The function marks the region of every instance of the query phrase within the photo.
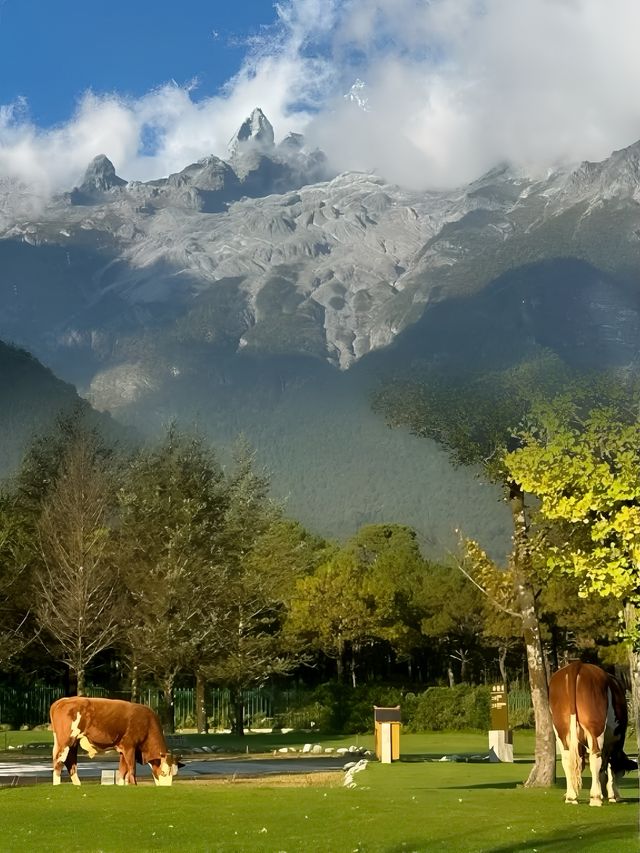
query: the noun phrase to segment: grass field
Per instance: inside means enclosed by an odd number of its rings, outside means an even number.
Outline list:
[[[624,802],[598,809],[587,806],[587,791],[578,807],[564,805],[562,780],[551,790],[530,790],[520,787],[531,765],[532,735],[515,735],[516,764],[433,761],[444,754],[486,754],[486,735],[451,733],[401,736],[402,760],[391,765],[372,764],[356,776],[357,788],[342,788],[341,778],[303,776],[300,787],[283,786],[276,780],[253,785],[231,780],[216,783],[176,781],[171,789],[155,788],[151,783],[125,788],[86,784],[78,789],[67,783],[55,789],[48,785],[0,790],[0,851],[55,851],[93,853],[122,851],[242,851],[249,853],[407,853],[419,851],[506,853],[510,851],[601,851],[638,851],[638,776],[626,777],[622,787]],[[299,732],[288,735],[248,735],[251,753],[269,752],[278,745],[303,745]],[[47,740],[47,731],[15,734],[28,742]],[[226,743],[230,750],[236,745],[232,738],[210,735],[205,742]],[[324,739],[333,746],[355,743],[354,737]],[[360,744],[369,746],[372,739],[360,737]]]

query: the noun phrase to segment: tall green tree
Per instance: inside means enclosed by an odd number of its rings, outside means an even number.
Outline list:
[[[423,635],[439,643],[447,659],[447,673],[450,685],[454,685],[456,679],[453,664],[455,660],[459,668],[459,681],[464,682],[469,680],[471,661],[482,653],[481,642],[485,624],[484,599],[478,588],[453,567],[432,565],[425,574],[420,594],[420,603],[423,609],[421,624]]]
[[[27,552],[31,549],[22,541],[24,530],[7,495],[0,497],[0,671],[5,671],[11,662],[28,643],[35,629],[29,617],[33,600],[29,592]]]
[[[406,656],[420,641],[419,617],[413,603],[413,594],[425,568],[413,531],[400,525],[371,525],[363,528],[341,548],[330,555],[313,574],[300,578],[291,605],[288,624],[289,632],[304,639],[309,646],[336,660],[338,680],[343,680],[348,669],[352,684],[356,684],[358,658],[365,647],[384,640],[401,656]]]
[[[543,555],[549,570],[578,578],[583,596],[615,597],[622,604],[627,633],[636,722],[640,705],[640,490],[640,424],[636,416],[636,407],[605,406],[585,410],[584,405],[568,396],[536,409],[529,428],[522,435],[522,446],[507,455],[506,464],[512,477],[526,490],[537,496],[540,503],[540,513],[561,532],[555,539],[542,542]]]
[[[41,559],[35,582],[35,610],[39,625],[44,629],[43,638],[51,637],[55,641],[48,645],[52,654],[61,658],[73,673],[78,695],[84,695],[87,666],[98,654],[110,646],[119,629],[119,614],[118,575],[112,544],[110,524],[112,520],[114,501],[113,481],[101,455],[99,445],[92,434],[83,434],[75,437],[62,459],[55,479],[42,503],[41,513],[37,523],[38,547]]]
[[[19,572],[18,596],[29,603],[22,609],[30,614],[23,624],[32,636],[37,634],[47,645],[53,656],[66,660],[72,673],[83,670],[88,661],[84,641],[79,639],[85,628],[80,623],[72,630],[76,633],[75,652],[71,648],[74,643],[67,633],[64,641],[66,651],[60,643],[61,617],[55,620],[55,632],[44,629],[54,627],[48,616],[52,611],[46,602],[47,596],[60,595],[60,607],[66,609],[65,618],[70,618],[68,594],[73,584],[70,553],[73,549],[78,555],[82,549],[78,544],[78,531],[72,532],[71,513],[76,511],[75,520],[83,526],[79,513],[85,510],[89,519],[89,501],[94,501],[96,529],[105,530],[99,518],[104,508],[97,505],[109,501],[108,490],[115,458],[114,447],[105,440],[87,416],[86,406],[78,405],[75,409],[60,415],[51,431],[36,438],[30,446],[16,475],[7,483],[1,501],[3,518],[10,523],[3,524],[3,547],[0,561],[8,574]],[[66,501],[68,509],[61,514],[59,529],[50,531],[52,536],[47,535],[45,517],[54,518],[56,505],[61,506]],[[80,493],[86,488],[90,496],[83,510],[79,502],[73,507],[71,480]],[[89,659],[93,660],[97,625],[86,629],[94,638],[89,644]],[[49,546],[53,544],[53,533],[58,537],[57,558]],[[105,494],[99,494],[92,484],[98,483],[105,485]],[[62,540],[66,535],[68,552],[65,556]],[[75,593],[85,594],[79,587]],[[100,563],[106,569],[106,560]]]
[[[515,428],[525,420],[531,408],[531,400],[543,389],[567,379],[555,364],[545,359],[500,374],[443,378],[430,372],[422,380],[394,381],[383,387],[373,400],[374,409],[383,413],[391,426],[405,425],[416,434],[435,441],[446,450],[453,464],[480,467],[489,479],[501,485],[505,500],[510,510],[513,527],[513,544],[509,560],[509,569],[526,650],[536,729],[535,763],[524,785],[531,787],[549,787],[555,779],[555,739],[549,710],[546,668],[540,623],[537,611],[529,537],[530,521],[523,488],[503,464],[504,454],[518,446]]]
[[[217,647],[226,614],[220,612],[227,580],[221,556],[220,542],[226,505],[224,478],[216,459],[200,438],[182,434],[173,423],[159,445],[142,451],[132,460],[119,493],[120,528],[119,539],[122,574],[128,594],[128,639],[129,653],[135,672],[142,671],[152,675],[163,691],[167,727],[172,731],[174,726],[174,688],[179,675],[193,672],[212,646]]]
[[[208,659],[204,669],[207,677],[230,690],[233,708],[233,730],[241,736],[244,732],[244,690],[263,684],[272,676],[289,674],[302,660],[302,648],[285,635],[282,630],[287,605],[298,577],[310,571],[316,561],[316,553],[321,543],[308,536],[301,526],[284,518],[280,508],[269,497],[269,477],[256,465],[254,452],[242,439],[235,448],[233,467],[227,475],[225,487],[227,502],[222,524],[221,559],[224,566],[225,585],[220,597],[224,609],[222,641]]]

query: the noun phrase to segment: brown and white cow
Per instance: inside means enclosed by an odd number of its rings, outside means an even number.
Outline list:
[[[625,694],[621,685],[614,677],[595,665],[575,661],[553,674],[549,684],[549,699],[554,728],[560,749],[567,787],[565,803],[577,804],[582,782],[582,774],[588,753],[592,782],[590,792],[590,806],[601,806],[605,795],[612,803],[620,800],[617,784],[625,770],[637,769],[637,764],[627,757],[623,750],[628,718]]]
[[[108,749],[116,749],[120,756],[118,784],[136,784],[136,761],[140,764],[148,763],[151,767],[155,784],[169,786],[180,765],[169,753],[158,717],[151,709],[143,705],[120,700],[80,697],[60,698],[50,706],[50,717],[54,736],[53,759],[53,785],[60,784],[63,763],[67,768],[73,784],[80,785],[77,770],[77,753],[79,745],[89,753],[90,758]]]

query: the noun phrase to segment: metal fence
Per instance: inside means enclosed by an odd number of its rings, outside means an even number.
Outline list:
[[[297,729],[313,728],[316,712],[305,701],[305,690],[275,690],[271,687],[243,691],[244,713],[244,723],[246,728],[270,728],[278,723]],[[33,726],[47,724],[49,720],[49,708],[52,702],[64,695],[62,688],[39,685],[22,689],[0,686],[0,724],[9,724],[13,729],[24,725]],[[206,690],[205,703],[209,725],[212,730],[223,730],[231,727],[233,709],[229,690],[211,687]],[[196,697],[194,688],[176,688],[174,692],[175,727],[179,729],[194,728],[196,723]],[[516,725],[525,723],[531,712],[531,698],[529,690],[517,689],[508,692],[509,717]],[[139,700],[157,712],[161,711],[161,690],[150,688],[143,691]],[[87,686],[85,695],[128,699],[128,695],[109,693],[105,688]]]
[[[65,694],[62,688],[40,685],[27,688],[15,688],[0,686],[0,724],[7,724],[17,729],[22,725],[34,726],[48,723],[50,704]],[[257,728],[273,726],[275,714],[289,711],[290,700],[294,697],[291,691],[280,691],[276,694],[270,689],[243,690],[245,726]],[[205,704],[210,727],[214,729],[225,729],[231,726],[233,708],[229,690],[220,688],[208,688],[205,695]],[[175,724],[177,728],[190,728],[196,725],[196,698],[194,688],[177,688],[174,692]],[[161,708],[161,690],[150,688],[141,692],[140,701],[158,712]],[[119,698],[130,698],[126,695],[109,693],[105,688],[87,687],[85,692],[87,696]],[[306,718],[303,713],[298,723],[304,726]]]
[[[10,724],[15,728],[25,725],[33,726],[47,723],[49,719],[49,707],[57,699],[65,695],[62,688],[38,685],[27,688],[13,688],[5,686],[0,686],[0,723]],[[107,696],[107,690],[97,687],[87,688],[86,694],[90,696]]]

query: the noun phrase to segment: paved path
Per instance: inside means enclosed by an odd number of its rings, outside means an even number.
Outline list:
[[[179,779],[190,779],[218,777],[294,774],[341,770],[351,757],[334,756],[330,757],[272,759],[216,759],[212,760],[192,759],[183,759],[184,767],[180,769]],[[51,761],[26,760],[17,762],[0,762],[0,787],[16,785],[50,783],[52,778]],[[118,767],[116,760],[78,761],[78,772],[81,780],[100,779],[102,770],[114,770]],[[137,767],[137,777],[143,779],[151,776],[150,768],[145,765]],[[70,782],[66,769],[63,768],[62,783]]]

